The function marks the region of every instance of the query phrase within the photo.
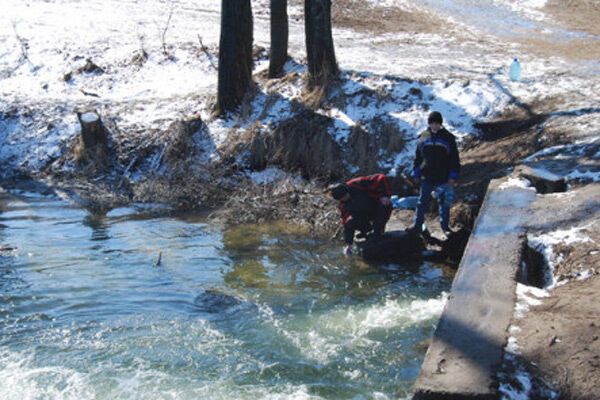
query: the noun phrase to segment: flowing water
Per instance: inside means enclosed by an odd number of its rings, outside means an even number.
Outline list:
[[[450,280],[440,268],[429,265],[375,266],[342,257],[339,244],[312,237],[282,224],[224,229],[208,224],[204,215],[180,215],[160,207],[141,206],[111,210],[107,215],[95,215],[56,198],[21,192],[0,194],[0,329],[0,398],[5,399],[378,399],[406,397],[416,377],[430,337],[445,302]]]

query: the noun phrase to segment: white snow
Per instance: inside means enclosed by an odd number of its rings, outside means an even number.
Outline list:
[[[574,143],[552,146],[535,153],[523,160],[525,162],[533,162],[542,160],[563,160],[567,161],[582,160],[574,164],[573,168],[564,174],[564,178],[569,181],[600,182],[600,165],[597,161],[600,157],[600,136],[596,135],[582,139],[574,142]],[[596,149],[596,153],[590,156],[590,151]]]
[[[90,112],[86,112],[81,115],[81,119],[83,122],[90,123],[98,120],[98,116],[94,113]]]
[[[590,171],[592,170],[585,171],[581,171],[577,169],[574,170],[564,177],[569,181],[585,181],[600,182],[600,168],[596,171]]]
[[[499,374],[499,390],[502,400],[528,400],[533,386],[531,377],[523,365],[520,364],[518,357],[521,353],[518,343],[517,335],[521,332],[521,328],[515,325],[529,310],[531,306],[541,305],[543,299],[549,297],[549,291],[518,283],[516,291],[517,299],[515,307],[513,324],[509,328],[510,335],[507,343],[505,347],[504,360],[504,364],[513,366],[516,371],[510,374],[510,379],[503,373]],[[554,398],[555,393],[548,393],[549,398]],[[518,384],[515,384],[515,379]]]
[[[527,189],[535,191],[535,188],[532,187],[530,181],[524,178],[514,177],[510,177],[504,182],[499,186],[499,190],[505,190],[511,188],[520,188]]]
[[[528,234],[528,245],[542,253],[548,266],[548,273],[547,280],[548,284],[547,289],[551,289],[557,286],[565,282],[558,282],[554,272],[556,265],[561,262],[563,258],[561,254],[555,254],[553,250],[553,246],[560,244],[572,245],[578,243],[593,241],[590,237],[582,233],[588,226],[575,227],[565,230],[560,230],[538,235]],[[591,223],[597,223],[597,221]]]
[[[518,283],[516,293],[517,291],[517,301],[515,305],[515,318],[522,318],[529,310],[531,306],[537,306],[542,304],[541,299],[549,297],[549,292],[546,290]]]
[[[411,1],[407,0],[366,0],[376,6],[381,7],[394,7],[403,9],[407,9],[411,7],[412,5]]]
[[[506,5],[513,10],[536,20],[541,20],[545,19],[545,13],[538,11],[546,5],[547,0],[494,0],[494,2],[499,4]]]
[[[594,272],[590,269],[585,269],[587,270],[580,271],[577,275],[576,279],[580,281],[583,281],[588,279],[594,275]]]
[[[250,177],[255,184],[262,185],[272,183],[284,179],[287,175],[284,171],[276,167],[269,167],[262,171],[251,172]]]

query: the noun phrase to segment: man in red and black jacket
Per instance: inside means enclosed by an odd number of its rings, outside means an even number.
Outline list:
[[[366,236],[368,232],[373,231],[371,237],[376,240],[384,233],[386,224],[390,217],[392,209],[390,198],[391,192],[386,176],[382,174],[353,178],[345,183],[341,183],[330,186],[329,191],[332,197],[339,202],[338,206],[341,213],[341,221],[344,228],[345,254],[351,254],[355,231],[359,231],[362,235]]]

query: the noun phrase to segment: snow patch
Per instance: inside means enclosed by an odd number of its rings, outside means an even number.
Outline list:
[[[535,191],[535,188],[532,187],[530,181],[524,178],[512,177],[507,180],[507,181],[502,183],[499,187],[499,190],[505,190],[511,188],[520,188],[527,189]]]
[[[504,367],[510,366],[514,368],[514,372],[504,373],[499,373],[499,390],[502,400],[529,400],[533,387],[533,382],[532,377],[518,358],[521,352],[518,342],[517,335],[521,332],[521,328],[515,325],[510,325],[509,330],[510,336],[505,347],[504,358]],[[532,306],[542,305],[542,299],[546,298],[550,295],[548,290],[538,288],[518,283],[516,288],[517,300],[515,305],[514,316],[515,320],[522,319]],[[549,399],[555,399],[556,393],[548,391],[547,394]]]
[[[549,292],[546,290],[518,283],[516,293],[517,291],[517,301],[515,305],[515,313],[514,311],[515,318],[522,318],[529,310],[531,306],[538,306],[542,304],[541,299],[549,297]]]
[[[410,9],[412,5],[411,1],[409,0],[367,0],[368,2],[377,7],[382,7],[406,9]]]
[[[594,273],[591,269],[587,269],[577,273],[577,275],[576,279],[580,281],[583,281],[588,279],[594,275]]]
[[[547,0],[494,0],[494,3],[501,5],[506,5],[512,10],[518,13],[520,13],[533,19],[540,21],[546,19],[546,17],[544,13],[539,10],[546,6]]]
[[[571,181],[600,182],[600,168],[596,171],[591,170],[585,171],[581,171],[577,169],[574,170],[565,176],[567,181]]]
[[[251,172],[250,177],[253,182],[258,185],[263,185],[273,183],[281,180],[288,176],[286,172],[276,167],[269,167],[262,171]]]
[[[559,244],[572,245],[577,243],[589,242],[593,240],[588,236],[581,233],[586,230],[588,226],[575,227],[565,230],[559,230],[539,235],[528,235],[528,245],[538,251],[543,255],[548,267],[548,271],[547,282],[549,282],[547,289],[551,289],[560,283],[554,275],[554,271],[557,265],[563,261],[562,255],[554,253],[553,246]],[[592,221],[592,224],[597,223]]]

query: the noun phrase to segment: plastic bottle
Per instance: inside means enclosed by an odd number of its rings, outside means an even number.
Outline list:
[[[509,71],[510,80],[513,81],[518,81],[520,80],[521,66],[519,61],[518,58],[514,58],[514,59],[510,67],[510,73]]]
[[[418,197],[414,196],[404,197],[400,198],[396,195],[394,195],[390,197],[391,202],[394,209],[414,209],[416,206],[418,201]]]

